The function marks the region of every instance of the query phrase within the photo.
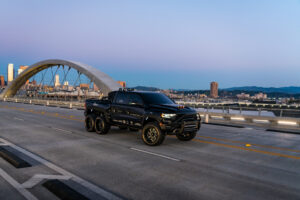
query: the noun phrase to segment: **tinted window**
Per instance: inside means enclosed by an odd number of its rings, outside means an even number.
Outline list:
[[[133,93],[127,93],[128,98],[128,102],[130,105],[134,105],[138,104],[139,105],[143,105],[143,101],[141,97],[137,94]]]
[[[113,102],[116,92],[111,92],[110,94],[109,92],[108,99],[109,101]]]
[[[160,93],[141,93],[141,94],[143,97],[143,99],[146,104],[174,104],[174,102],[168,97],[164,94]]]
[[[126,93],[120,92],[117,93],[116,101],[115,102],[119,104],[128,104],[128,100],[125,94]]]

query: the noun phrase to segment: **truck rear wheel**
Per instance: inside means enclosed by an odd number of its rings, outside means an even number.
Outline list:
[[[91,114],[90,114],[86,116],[85,121],[85,127],[86,131],[91,132],[95,131],[94,127],[95,121],[95,117],[96,119],[95,115]]]
[[[110,128],[110,126],[105,120],[103,117],[97,117],[95,121],[95,129],[96,133],[101,134],[107,134]]]
[[[197,132],[187,132],[185,133],[180,133],[176,134],[176,136],[179,140],[184,141],[189,141],[193,139],[194,139],[197,134]]]
[[[161,130],[158,124],[156,123],[154,123],[150,122],[152,123],[147,123],[144,127],[142,131],[142,139],[145,144],[152,146],[156,146],[161,144],[164,140],[165,139],[165,135]]]

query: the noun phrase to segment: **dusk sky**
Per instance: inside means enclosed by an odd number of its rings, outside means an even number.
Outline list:
[[[56,58],[77,61],[91,65],[108,74],[114,79],[126,81],[129,87],[140,85],[164,88],[191,89],[208,89],[210,81],[218,81],[221,88],[252,85],[268,87],[292,86],[300,86],[300,0],[181,0],[163,0],[135,1],[123,0],[117,1],[85,0],[0,0],[0,74],[6,73],[7,63],[13,63],[17,66],[22,65],[30,65],[41,60]]]

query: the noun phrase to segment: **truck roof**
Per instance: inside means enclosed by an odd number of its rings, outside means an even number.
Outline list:
[[[115,92],[121,92],[136,93],[150,93],[151,94],[156,93],[160,93],[160,91],[148,91],[134,90],[121,90],[117,91],[112,91]]]

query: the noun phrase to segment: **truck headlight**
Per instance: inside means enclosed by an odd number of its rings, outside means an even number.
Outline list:
[[[161,116],[163,118],[171,118],[176,116],[176,114],[162,113]]]

